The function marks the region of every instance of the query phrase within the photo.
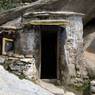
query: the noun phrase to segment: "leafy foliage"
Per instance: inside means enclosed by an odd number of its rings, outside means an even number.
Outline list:
[[[6,10],[12,8],[14,8],[24,3],[31,3],[37,0],[0,0],[0,11]]]
[[[0,0],[0,9],[1,11],[4,10],[16,7],[17,2],[13,0]]]

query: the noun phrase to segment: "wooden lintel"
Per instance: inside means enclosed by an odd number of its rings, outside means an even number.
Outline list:
[[[70,22],[66,20],[32,20],[32,21],[24,23],[24,25],[63,25],[63,26],[68,24]]]

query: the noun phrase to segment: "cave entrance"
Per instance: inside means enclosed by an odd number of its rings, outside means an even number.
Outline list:
[[[41,79],[57,79],[57,34],[59,27],[54,25],[44,25],[46,26],[42,26],[40,27],[41,31]]]

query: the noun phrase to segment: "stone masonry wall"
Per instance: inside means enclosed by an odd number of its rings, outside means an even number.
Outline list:
[[[36,75],[34,76],[38,77],[38,71],[40,63],[40,32],[35,30],[37,29],[35,28],[25,28],[23,31],[18,33],[18,37],[20,37],[16,39],[15,45],[20,47],[15,48],[18,49],[18,50],[14,53],[24,55],[25,58],[29,58],[34,60],[35,61],[30,64],[34,66],[35,66],[35,70],[33,71],[36,71]],[[31,71],[32,69],[30,65]],[[32,72],[30,72],[31,74],[32,76]]]
[[[68,20],[69,20],[69,24],[66,27],[66,35],[65,44],[60,46],[63,46],[60,48],[64,48],[64,52],[63,57],[64,55],[63,59],[65,59],[63,63],[62,61],[61,63],[62,66],[60,66],[64,68],[62,70],[61,68],[62,83],[68,85],[79,88],[80,86],[80,88],[84,85],[85,81],[86,80],[88,79],[87,72],[85,68],[84,62],[83,59],[83,36],[82,38],[83,34],[83,28],[82,17],[78,16],[69,16],[65,18]],[[64,35],[62,36],[61,34],[61,37],[64,37]],[[60,41],[62,41],[61,44],[62,44],[63,40]],[[63,32],[64,34],[64,31]]]

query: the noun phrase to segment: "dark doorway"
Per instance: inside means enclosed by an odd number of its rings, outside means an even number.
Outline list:
[[[56,79],[57,77],[57,36],[58,26],[42,26],[40,27],[41,31],[41,79]]]

